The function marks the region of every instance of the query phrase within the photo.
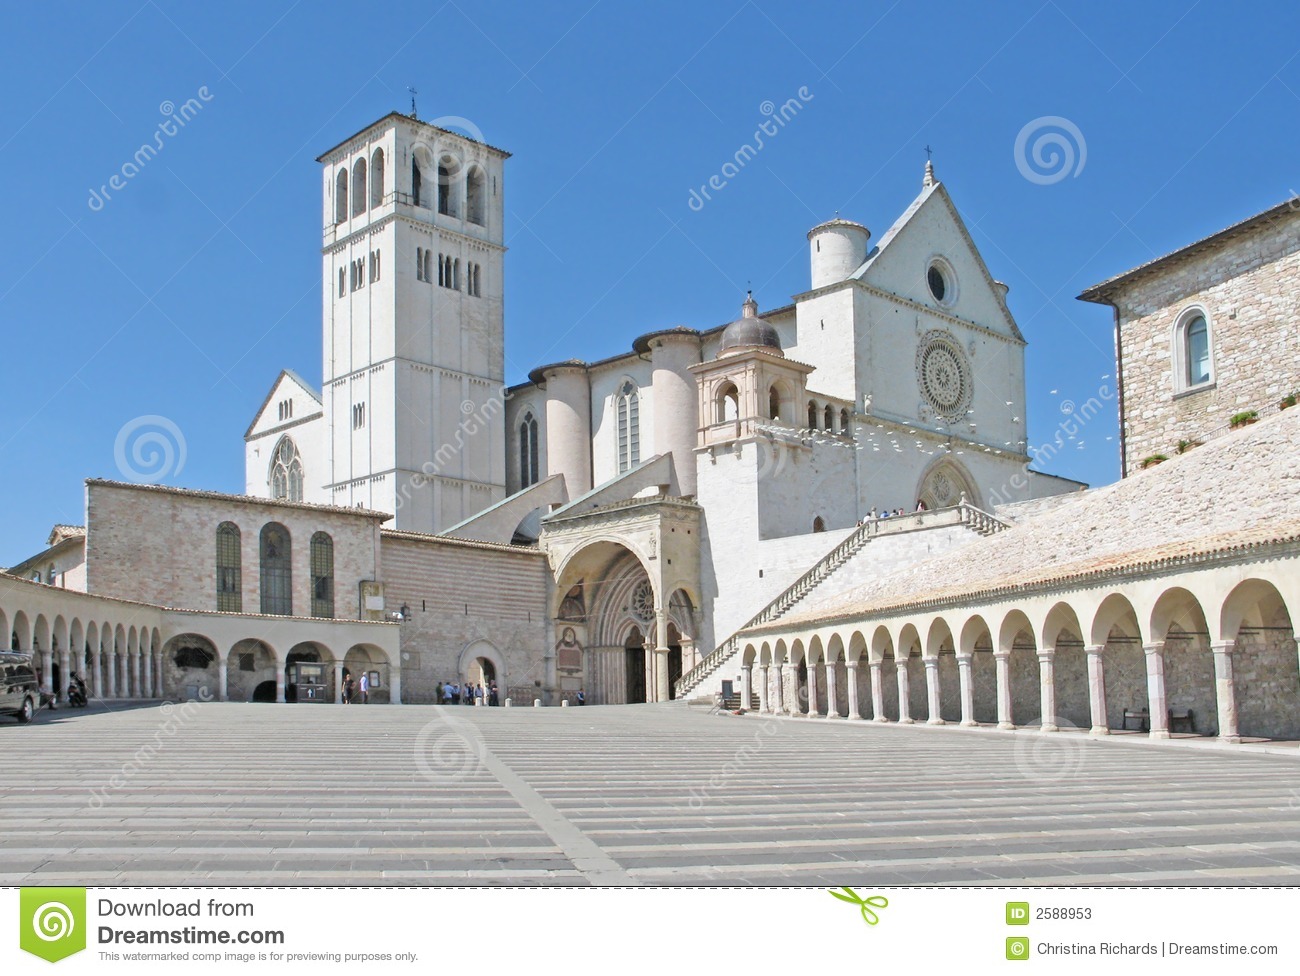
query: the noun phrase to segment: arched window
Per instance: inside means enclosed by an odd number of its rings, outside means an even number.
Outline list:
[[[324,532],[317,532],[312,536],[310,545],[311,581],[311,613],[313,617],[334,618],[334,558],[332,537]]]
[[[525,417],[520,426],[520,460],[521,488],[529,487],[539,481],[539,458],[538,425],[537,421],[530,412]]]
[[[818,410],[816,404],[810,401],[807,408],[807,425],[809,430],[816,430],[818,426]]]
[[[412,159],[412,201],[414,206],[424,206],[421,199],[423,177],[418,159]]]
[[[424,275],[424,280],[432,282],[432,268],[433,252],[426,250],[423,257]]]
[[[453,263],[453,270],[451,287],[457,290],[460,290],[460,281],[461,277],[460,273],[461,263],[459,258],[456,258]]]
[[[340,168],[336,175],[335,198],[335,216],[336,224],[345,221],[348,217],[348,174],[346,168]]]
[[[237,526],[230,522],[223,522],[217,527],[216,538],[216,581],[217,611],[242,612],[242,602],[241,533]]]
[[[476,166],[468,171],[466,183],[466,218],[469,222],[479,225],[485,225],[486,197],[485,175],[482,169]]]
[[[299,502],[303,500],[303,472],[301,460],[295,442],[286,435],[278,443],[272,459],[269,477],[270,494],[273,499],[285,500]]]
[[[264,526],[260,535],[259,553],[261,613],[272,615],[292,615],[291,537],[286,527],[272,521]]]
[[[452,258],[446,255],[443,259],[443,278],[442,282],[444,286],[449,288],[454,287],[452,273]]]
[[[824,416],[823,429],[828,432],[834,432],[834,411],[832,406],[828,405],[824,409]]]
[[[815,533],[821,533],[826,531],[826,524],[824,520],[821,516],[816,516],[813,521],[812,530]]]
[[[840,412],[840,429],[839,431],[841,435],[847,435],[851,434],[850,427],[850,420],[848,408],[843,408]]]
[[[417,280],[425,280],[424,269],[424,249],[417,247],[416,262],[416,268]]]
[[[739,397],[738,390],[734,383],[727,382],[719,391],[715,403],[715,422],[721,423],[738,420],[739,410]]]
[[[385,192],[385,176],[384,172],[385,156],[382,148],[377,148],[372,155],[370,170],[370,205],[372,209],[382,205]]]
[[[621,388],[617,396],[617,439],[618,473],[622,474],[639,464],[639,398],[636,386],[629,379]]]
[[[1177,389],[1189,389],[1210,383],[1212,379],[1212,355],[1209,329],[1206,317],[1201,311],[1195,311],[1184,316],[1177,329],[1175,375],[1178,379]]]
[[[779,389],[774,385],[769,392],[769,415],[770,419],[777,420],[781,419],[781,414],[780,410],[781,404],[781,398]]]
[[[367,179],[366,162],[364,158],[358,158],[353,166],[352,175],[352,213],[354,217],[365,212],[367,204],[367,198],[366,185]]]
[[[459,165],[455,158],[448,156],[444,156],[439,160],[437,168],[438,190],[438,200],[437,209],[441,215],[458,216],[458,196],[455,185],[459,176]]]

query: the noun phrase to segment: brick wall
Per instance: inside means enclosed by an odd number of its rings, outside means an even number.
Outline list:
[[[1133,473],[1144,458],[1160,453],[1172,456],[1180,439],[1196,440],[1221,427],[1237,412],[1276,406],[1280,399],[1300,387],[1300,212],[1287,212],[1278,219],[1253,229],[1200,254],[1176,261],[1123,287],[1116,299],[1120,314],[1126,438],[1126,472]],[[1172,346],[1175,326],[1181,314],[1193,304],[1204,307],[1211,328],[1214,384],[1207,389],[1181,394],[1175,392]]]

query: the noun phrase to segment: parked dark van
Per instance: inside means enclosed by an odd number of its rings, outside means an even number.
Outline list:
[[[13,715],[21,723],[28,723],[34,717],[39,700],[39,687],[31,656],[19,653],[0,651],[0,715]]]

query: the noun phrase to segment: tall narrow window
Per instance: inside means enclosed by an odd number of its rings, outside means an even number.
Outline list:
[[[365,212],[367,205],[367,177],[366,162],[364,158],[358,158],[353,166],[352,175],[352,213],[354,217]]]
[[[317,532],[311,537],[310,550],[312,585],[312,598],[311,615],[315,617],[334,618],[334,563],[333,544],[331,536],[323,532]]]
[[[370,170],[370,205],[372,209],[383,204],[385,179],[384,168],[385,156],[382,148],[377,148],[372,155]]]
[[[620,389],[617,400],[618,462],[618,472],[622,474],[639,464],[639,398],[636,386],[629,380]]]
[[[454,158],[445,155],[439,162],[437,168],[437,209],[440,214],[452,216],[457,216],[457,202],[454,185],[459,173],[459,168]]]
[[[336,224],[345,221],[348,217],[348,174],[345,167],[337,171],[335,191],[335,216]]]
[[[412,201],[415,206],[423,206],[421,199],[422,185],[422,174],[418,160],[412,160]]]
[[[286,435],[278,443],[272,458],[268,480],[272,499],[301,502],[303,499],[303,472],[301,460],[295,442]]]
[[[1209,336],[1207,323],[1204,315],[1197,315],[1185,325],[1185,356],[1186,360],[1185,383],[1189,387],[1209,382],[1211,377]]]
[[[417,280],[425,280],[424,265],[424,257],[425,251],[421,248],[417,248],[416,265]]]
[[[427,283],[432,281],[432,265],[433,255],[431,251],[426,250],[424,253],[424,279]]]
[[[486,182],[483,170],[475,166],[469,169],[466,181],[466,216],[468,221],[481,226],[485,224],[485,210]]]
[[[241,557],[241,534],[237,526],[230,522],[223,522],[218,526],[216,536],[216,581],[217,611],[242,612],[241,588],[242,584]]]
[[[438,286],[445,286],[445,278],[443,264],[443,254],[438,254]]]
[[[828,405],[824,408],[824,416],[823,429],[829,432],[833,432],[834,428],[834,411],[832,406]]]
[[[345,296],[346,291],[345,272],[341,267],[338,271],[338,295],[340,298]]]
[[[273,522],[265,525],[261,532],[259,549],[261,613],[272,615],[292,615],[292,595],[291,538],[287,529],[281,524]]]
[[[818,426],[818,411],[815,403],[810,401],[807,410],[807,425],[810,430],[816,430]]]
[[[521,488],[526,488],[538,482],[539,478],[539,458],[538,425],[537,421],[530,412],[525,417],[520,427],[520,458]]]

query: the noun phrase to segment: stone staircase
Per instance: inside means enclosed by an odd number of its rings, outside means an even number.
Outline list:
[[[739,635],[750,628],[776,620],[787,613],[857,555],[872,540],[885,536],[945,526],[959,525],[981,536],[991,535],[1009,527],[1007,523],[967,503],[949,508],[867,521],[858,527],[740,628],[679,679],[675,686],[675,698],[680,699],[687,697],[740,650]]]

